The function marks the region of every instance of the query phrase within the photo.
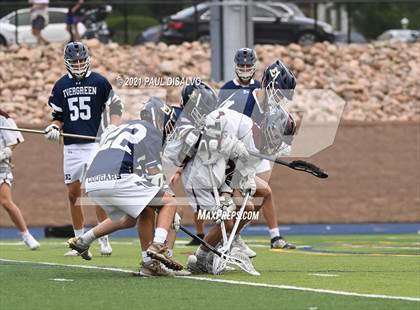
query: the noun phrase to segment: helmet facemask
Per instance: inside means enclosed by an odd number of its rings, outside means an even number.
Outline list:
[[[79,80],[83,79],[86,75],[90,67],[90,58],[88,55],[88,57],[76,60],[65,59],[64,62],[65,62],[65,66],[66,68],[69,72],[75,79]]]
[[[276,81],[275,79],[271,80],[265,88],[265,89],[267,100],[268,105],[274,107],[280,107],[285,106],[288,102],[289,101],[286,97],[285,95],[285,91],[291,91],[289,90],[280,89],[277,84],[276,86],[275,80]]]
[[[212,90],[194,89],[190,96],[188,101],[183,111],[194,123],[195,126],[199,128],[204,126],[206,116],[214,110],[217,104],[217,98]]]
[[[266,114],[263,121],[261,128],[263,136],[264,143],[263,148],[263,153],[270,155],[276,154],[289,144],[290,144],[292,139],[289,135],[293,136],[294,131],[288,132],[289,128],[288,129],[289,115],[284,110],[278,107],[272,107]],[[285,141],[286,145],[283,143]]]
[[[236,64],[235,68],[235,72],[238,78],[243,81],[245,82],[249,82],[253,77],[256,71],[256,64]]]

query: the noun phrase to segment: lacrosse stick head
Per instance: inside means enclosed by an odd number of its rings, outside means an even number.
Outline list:
[[[248,256],[243,253],[239,251],[236,251],[235,248],[234,248],[231,254],[232,255],[227,256],[227,261],[225,261],[229,264],[232,264],[237,266],[247,273],[252,275],[255,276],[259,276],[261,275],[254,267],[251,260]]]
[[[211,253],[212,257],[208,262],[208,271],[213,274],[215,275],[219,275],[224,273],[226,270],[226,265],[227,267],[226,260],[219,256],[211,252],[210,251],[209,256]],[[210,269],[211,267],[211,270],[209,270]]]

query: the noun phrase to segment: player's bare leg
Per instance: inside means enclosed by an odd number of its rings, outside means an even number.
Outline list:
[[[140,263],[140,267],[139,272],[133,273],[134,275],[145,276],[174,276],[175,272],[167,268],[158,261],[156,259],[152,259],[147,253],[146,249],[149,247],[153,240],[155,223],[155,210],[150,207],[146,207],[139,216],[138,221],[138,233],[142,251],[142,262]],[[168,256],[171,249],[171,247],[168,251]],[[168,236],[169,239],[170,232]]]
[[[156,227],[152,244],[147,248],[147,254],[151,257],[158,260],[168,267],[175,270],[182,270],[183,266],[177,262],[167,255],[167,248],[164,243],[167,241],[168,233],[172,226],[173,221],[176,211],[176,201],[169,193],[165,193],[162,198],[162,206],[158,208],[159,210]]]
[[[76,251],[86,260],[90,260],[92,257],[88,251],[91,243],[97,239],[114,232],[120,230],[130,228],[136,225],[137,220],[127,215],[125,215],[118,220],[114,221],[108,218],[94,227],[94,228],[85,233],[79,237],[69,238],[68,243],[69,247]]]
[[[19,230],[25,243],[30,249],[34,250],[39,248],[40,246],[38,242],[35,239],[29,232],[22,214],[20,210],[13,201],[12,198],[11,189],[8,183],[2,183],[0,186],[0,203],[9,215],[9,216],[15,225]]]
[[[198,212],[194,212],[193,216],[194,224],[195,222],[196,233],[200,238],[204,238],[204,227],[205,221],[203,220],[198,219]],[[199,245],[199,243],[194,239],[193,239],[186,245],[193,245],[191,246]]]
[[[72,221],[74,231],[77,238],[83,234],[84,222],[84,218],[83,211],[80,204],[78,204],[78,200],[81,196],[81,183],[78,181],[68,184],[67,184],[69,204]]]

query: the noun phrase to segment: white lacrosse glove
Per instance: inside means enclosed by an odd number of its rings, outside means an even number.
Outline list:
[[[46,139],[52,141],[59,141],[60,137],[60,130],[59,126],[55,124],[51,124],[44,130]]]
[[[236,206],[231,196],[227,196],[223,195],[219,198],[220,205],[220,209],[215,210],[213,211],[215,215],[215,220],[214,220],[216,224],[220,224],[223,220],[226,220],[226,216],[229,216],[231,212],[235,211],[236,210]]]
[[[12,153],[13,153],[11,149],[8,147],[4,148],[0,153],[0,162],[6,160],[10,159],[12,157]]]
[[[233,146],[232,150],[232,154],[233,158],[237,158],[242,161],[244,162],[248,160],[249,156],[250,156],[248,151],[244,143],[243,142],[238,140],[236,144]]]
[[[249,157],[249,154],[245,145],[242,141],[238,140],[237,138],[230,135],[225,135],[222,140],[220,150],[221,154],[222,152],[225,156],[229,156],[232,159],[238,159],[242,161],[247,161]]]
[[[180,227],[181,223],[181,219],[180,215],[176,212],[174,217],[172,225],[176,232],[177,231],[178,231]]]
[[[239,183],[239,188],[242,194],[245,195],[248,191],[250,192],[250,196],[252,196],[255,194],[256,190],[256,184],[255,179],[252,175],[248,175],[248,176],[241,179]]]
[[[114,130],[117,126],[112,124],[110,124],[103,132],[100,139],[100,146],[102,146],[105,142],[106,139],[110,132]]]

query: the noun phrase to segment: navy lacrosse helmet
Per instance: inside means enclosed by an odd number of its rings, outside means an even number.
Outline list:
[[[205,117],[217,108],[218,98],[215,92],[210,86],[203,82],[199,80],[194,80],[194,82],[190,84],[184,86],[181,93],[181,103],[180,105],[183,110],[183,114],[189,119],[194,122],[195,125],[200,126],[204,124]]]
[[[295,87],[296,87],[296,79],[293,73],[279,60],[277,60],[266,68],[263,74],[262,83],[261,81],[262,86],[266,91],[268,98],[268,103],[276,105],[280,104],[284,98],[292,100]]]
[[[150,123],[159,130],[159,132],[163,135],[167,123],[171,115],[171,108],[167,105],[160,99],[156,97],[150,97],[144,104],[143,108],[140,112],[140,118]]]
[[[255,50],[248,48],[241,48],[236,51],[234,59],[235,65],[235,73],[239,79],[246,82],[252,79],[256,71],[256,65],[257,59]]]
[[[90,57],[89,52],[87,46],[80,42],[70,42],[65,46],[64,53],[64,60],[65,66],[68,71],[75,79],[79,80],[83,79],[86,75],[89,69],[90,65]]]

